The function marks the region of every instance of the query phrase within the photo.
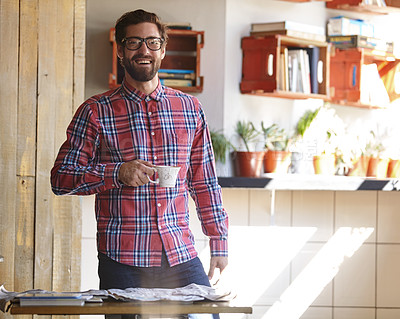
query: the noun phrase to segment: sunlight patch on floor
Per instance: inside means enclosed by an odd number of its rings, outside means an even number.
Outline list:
[[[264,294],[274,281],[285,269],[309,240],[316,231],[316,227],[242,226],[231,226],[229,238],[229,266],[223,274],[218,285],[222,289],[234,291],[237,295],[233,303],[239,305],[254,305],[260,297]],[[372,233],[374,228],[363,228],[341,227],[317,253],[279,298],[265,313],[261,319],[298,319],[314,301],[335,276],[344,260],[352,256]],[[221,318],[238,319],[247,317],[243,314],[221,314]],[[207,249],[201,252],[200,258],[205,261],[209,259],[209,250]]]

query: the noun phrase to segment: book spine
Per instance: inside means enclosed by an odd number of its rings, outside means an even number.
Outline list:
[[[178,79],[160,79],[161,84],[167,86],[184,87],[188,87],[193,86],[193,82],[192,80]]]
[[[332,36],[328,37],[328,42],[333,43],[336,47],[340,49],[353,48],[359,47],[360,48],[374,49],[388,52],[393,54],[393,43],[378,39],[362,36],[355,35],[351,36]]]
[[[195,80],[195,74],[193,73],[188,74],[182,73],[173,73],[159,72],[158,74],[160,79],[184,79]]]
[[[304,32],[293,30],[277,30],[275,31],[264,31],[250,32],[250,36],[259,37],[275,35],[279,35],[279,34],[297,38],[316,41],[325,42],[326,40],[326,36],[324,35],[315,34]]]
[[[291,21],[283,21],[285,22],[275,23],[256,23],[251,25],[251,31],[255,32],[256,31],[266,31],[287,30],[300,31],[302,32],[314,34],[325,35],[325,29],[326,28],[313,25],[304,24]]]

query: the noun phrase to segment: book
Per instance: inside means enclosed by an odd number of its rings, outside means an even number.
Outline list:
[[[194,71],[186,72],[174,72],[170,70],[159,70],[158,73],[159,78],[178,79],[186,79],[195,80],[196,78],[195,73]]]
[[[305,49],[308,55],[309,61],[310,78],[311,88],[311,93],[313,93],[317,94],[319,90],[318,89],[318,66],[320,54],[320,50],[319,47],[310,47]]]
[[[193,85],[193,81],[192,80],[182,79],[160,79],[161,84],[167,86],[184,87],[194,86]]]
[[[284,48],[282,53],[280,53],[280,59],[279,78],[279,82],[278,80],[277,86],[278,90],[288,91],[289,89],[288,67],[288,49]]]
[[[329,19],[327,26],[327,36],[340,35],[360,35],[374,37],[374,24],[368,23],[361,19],[353,19],[342,16],[337,16]]]
[[[159,72],[164,73],[181,74],[190,74],[194,73],[194,70],[180,69],[159,69],[158,73]]]
[[[190,23],[188,22],[168,22],[166,24],[169,29],[182,30],[192,30],[192,27]]]
[[[328,42],[333,43],[335,47],[342,49],[359,47],[360,48],[365,48],[378,50],[386,52],[393,53],[394,43],[379,39],[365,36],[355,35],[343,35],[339,36],[328,36]]]
[[[288,69],[292,74],[287,76],[292,80],[289,83],[289,91],[302,93],[309,94],[311,93],[310,74],[310,64],[308,55],[306,49],[296,48],[289,48],[288,53]]]
[[[250,32],[250,36],[261,37],[268,36],[277,34],[284,35],[296,38],[304,39],[309,40],[324,42],[326,41],[326,36],[324,35],[305,32],[294,30],[290,30],[282,29],[284,30],[263,31],[254,31]]]
[[[293,79],[296,78],[297,78],[297,69],[293,68],[293,64],[294,66],[297,62],[298,61],[294,61],[294,57],[293,56],[288,54],[288,71],[287,69],[288,77],[288,90],[292,92],[296,92],[297,89],[296,84]]]
[[[378,106],[383,107],[389,105],[390,101],[387,91],[379,74],[377,64],[373,63],[371,64],[365,64],[361,65],[360,90],[360,102],[365,104]]]
[[[251,32],[269,31],[284,30],[290,30],[297,31],[314,34],[325,35],[325,28],[320,26],[311,25],[297,22],[289,21],[277,21],[279,22],[256,23],[251,23]]]
[[[81,293],[28,293],[30,294],[21,295],[19,298],[21,307],[24,306],[83,306],[87,298],[83,297]]]

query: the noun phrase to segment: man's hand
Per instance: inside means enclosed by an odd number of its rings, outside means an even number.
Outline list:
[[[149,176],[153,176],[155,172],[154,165],[151,163],[140,159],[136,159],[128,162],[123,163],[120,168],[119,173],[118,179],[124,184],[130,186],[134,186],[134,187],[143,185],[149,183]]]
[[[210,281],[213,279],[215,269],[218,268],[220,272],[221,275],[223,271],[227,266],[228,264],[228,257],[218,256],[212,256],[210,260],[210,268],[208,273],[208,277]]]

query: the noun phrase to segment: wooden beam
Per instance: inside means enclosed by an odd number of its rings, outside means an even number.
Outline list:
[[[17,183],[18,187],[17,194],[16,226],[15,271],[15,280],[14,291],[24,291],[33,288],[34,233],[35,189],[36,159],[36,118],[37,84],[37,58],[38,42],[37,44],[38,30],[37,20],[38,14],[38,5],[37,0],[20,0],[20,34],[23,34],[19,42],[19,65],[18,120],[17,166]]]
[[[49,186],[49,170],[51,169],[54,159],[54,144],[56,124],[55,122],[56,112],[56,108],[63,107],[57,104],[57,97],[59,89],[56,80],[56,70],[57,68],[55,52],[57,51],[58,40],[57,27],[57,1],[49,0],[39,0],[38,25],[39,25],[38,42],[38,72],[37,145],[36,185],[35,230],[35,260],[34,283],[35,288],[52,290],[53,244],[54,227],[53,210],[53,195]]]
[[[0,3],[0,28],[1,32],[0,41],[0,143],[0,241],[0,255],[4,257],[4,262],[0,263],[0,274],[1,282],[5,284],[6,289],[12,290],[14,286],[15,224],[16,196],[17,190],[16,173],[17,116],[18,94],[18,47],[19,25],[19,0],[2,0]],[[8,314],[4,317],[11,317]]]
[[[74,17],[74,54],[73,87],[72,116],[78,107],[84,100],[85,76],[85,58],[86,22],[86,0],[75,0]],[[82,234],[82,211],[81,202],[78,198],[74,198],[72,209],[72,221],[71,264],[71,291],[79,291],[81,287],[81,256]]]
[[[54,80],[58,89],[57,94],[54,98],[56,107],[53,121],[56,125],[54,129],[54,148],[51,158],[52,162],[48,170],[49,173],[59,148],[65,139],[65,131],[72,117],[73,108],[72,104],[73,100],[73,79],[74,43],[73,39],[74,19],[74,1],[66,0],[58,0],[56,8],[54,12],[57,22],[54,26],[57,36],[56,40],[57,44],[53,55],[57,66]],[[60,291],[71,291],[71,267],[72,227],[73,229],[72,221],[73,209],[71,196],[54,196],[53,203],[54,229],[53,262],[53,290]]]

